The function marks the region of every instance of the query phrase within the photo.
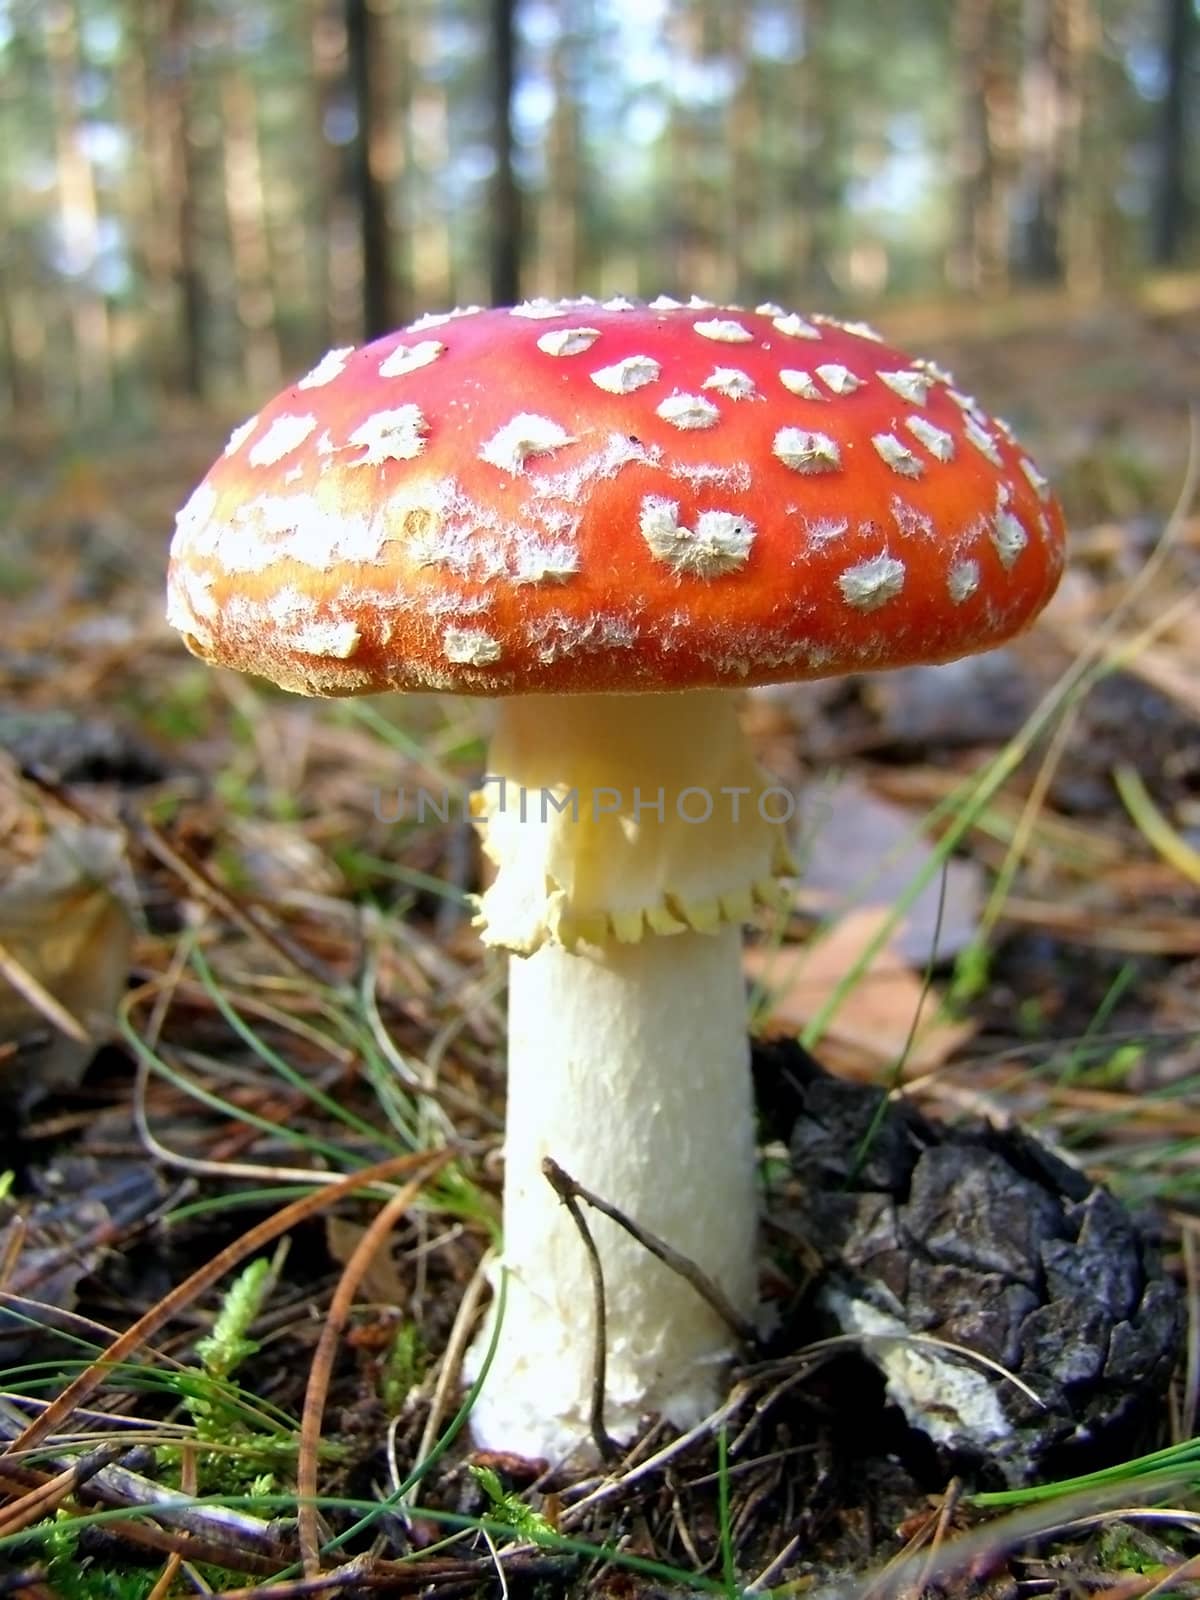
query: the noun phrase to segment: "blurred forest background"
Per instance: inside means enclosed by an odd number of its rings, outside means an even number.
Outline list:
[[[873,311],[882,298],[984,300],[1047,287],[1081,304],[1129,286],[1149,270],[1185,268],[1197,259],[1200,152],[1200,19],[1191,0],[571,0],[0,0],[0,416],[152,417],[165,396],[224,402],[244,390],[266,394],[326,346],[350,343],[446,305],[578,292],[679,293]]]
[[[227,1582],[242,1494],[318,1495],[341,1541],[351,1493],[393,1509],[364,1535],[409,1563],[443,1511],[488,1504],[449,1443],[456,1365],[482,1282],[503,1114],[501,976],[469,918],[485,870],[469,823],[397,815],[396,797],[476,784],[486,762],[477,703],[448,696],[312,703],[196,661],[163,616],[172,520],[241,418],[325,352],[451,306],[577,293],[771,301],[858,318],[947,367],[1015,428],[1063,499],[1071,529],[1071,569],[1034,630],[1008,648],[950,666],[782,687],[750,697],[746,724],[766,770],[800,798],[806,875],[748,945],[746,972],[762,1037],[800,1038],[842,1077],[897,1088],[943,1122],[984,1114],[1051,1138],[1137,1208],[1158,1208],[1170,1267],[1187,1286],[1193,1334],[1169,1403],[1129,1406],[1151,1443],[1188,1440],[1200,1417],[1200,521],[1200,157],[1200,0],[0,0],[0,1173],[0,1275],[8,1301],[0,1343],[0,1444],[50,1399],[57,1433],[0,1477],[0,1551],[52,1566],[42,1594],[149,1597],[188,1584],[205,1525]],[[676,1564],[679,1594],[736,1570],[778,1595],[871,1567],[863,1596],[942,1580],[929,1562],[969,1518],[971,1570],[997,1594],[1197,1592],[1197,1440],[1179,1444],[1180,1513],[1141,1465],[1076,1499],[1019,1510],[986,1550],[958,1479],[938,1503],[929,1440],[905,1443],[879,1377],[862,1367],[809,1367],[805,1345],[792,1375],[738,1381],[710,1455],[643,1457],[620,1498],[496,1499],[514,1539],[469,1556],[434,1543],[395,1580],[445,1594],[500,1580],[565,1594],[527,1537],[545,1510],[573,1535]],[[462,1154],[410,1217],[360,1201],[306,1199],[292,1249],[212,1288],[260,1235],[261,1210],[361,1162],[446,1141]],[[791,1183],[771,1132],[771,1292],[782,1320],[813,1290],[813,1260]],[[1130,1369],[1116,1330],[1102,1371],[1092,1302],[1080,1293],[1079,1340],[1062,1342],[1063,1384],[1105,1409]],[[135,1521],[161,1482],[239,1498],[204,1522]],[[291,1562],[286,1503],[264,1501],[245,1581]],[[1018,1280],[952,1316],[907,1304],[925,1338],[984,1327],[990,1306],[1030,1297]],[[94,1411],[54,1391],[109,1342]],[[574,1593],[667,1593],[584,1562]],[[787,1076],[764,1053],[764,1130],[791,1104]],[[1029,1543],[1035,1510],[1072,1531],[1070,1553]],[[1029,1346],[1039,1361],[1068,1322],[1047,1319]],[[921,1570],[890,1565],[895,1527]],[[93,1495],[122,1521],[86,1529]],[[1156,1527],[1128,1520],[1150,1485]],[[1090,1408],[1074,1472],[1093,1460]],[[1117,1237],[1088,1199],[1073,1213]]]

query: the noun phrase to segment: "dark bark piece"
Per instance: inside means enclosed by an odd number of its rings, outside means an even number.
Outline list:
[[[1140,1288],[1137,1255],[1129,1249],[1130,1219],[1108,1192],[1096,1188],[1067,1218],[1079,1228],[1072,1242],[1047,1241],[1041,1251],[1049,1292],[1057,1298],[1095,1299],[1116,1316],[1127,1317],[1137,1304]]]
[[[970,1268],[976,1273],[998,1272],[1017,1282],[1036,1287],[1042,1275],[1038,1250],[1043,1240],[1057,1238],[1061,1230],[1060,1209],[1053,1196],[1019,1173],[1000,1154],[975,1146],[946,1143],[926,1151],[914,1170],[903,1225],[914,1246],[932,1258]]]
[[[884,1331],[897,1337],[867,1342],[863,1352],[887,1377],[890,1397],[934,1444],[940,1469],[975,1481],[1021,1483],[1045,1472],[1078,1467],[1084,1445],[1089,1465],[1135,1442],[1129,1436],[1151,1425],[1180,1348],[1183,1321],[1180,1289],[1164,1275],[1155,1247],[1116,1199],[1031,1134],[974,1121],[946,1128],[875,1089],[829,1078],[803,1053],[777,1041],[755,1061],[777,1137],[789,1139],[792,1175],[775,1207],[775,1218],[810,1245],[825,1265],[814,1296],[840,1327]],[[922,1343],[904,1343],[905,1333],[951,1341],[1001,1363],[1036,1394],[1037,1402],[1002,1375]],[[779,1351],[804,1343],[818,1333],[809,1304],[775,1342]]]
[[[909,1108],[903,1104],[884,1107],[884,1092],[819,1074],[800,1080],[800,1110],[789,1135],[794,1165],[822,1179],[827,1188],[849,1184],[861,1190],[906,1191],[926,1143],[918,1119],[909,1115]]]
[[[1083,1383],[1098,1376],[1107,1358],[1111,1323],[1099,1306],[1082,1304],[1074,1296],[1042,1304],[1025,1319],[1021,1332],[1022,1351],[1020,1365],[1036,1392],[1049,1406],[1056,1398],[1054,1391]]]
[[[0,746],[25,774],[36,774],[58,783],[112,783],[131,787],[159,782],[166,774],[166,764],[157,751],[135,731],[104,715],[55,711],[24,713],[0,709]]]
[[[78,1331],[69,1317],[80,1281],[94,1272],[127,1231],[136,1229],[163,1200],[163,1187],[158,1174],[141,1162],[110,1161],[68,1156],[54,1162],[36,1177],[36,1197],[21,1202],[8,1197],[0,1202],[0,1252],[13,1255],[5,1286],[9,1298],[0,1309],[0,1359],[10,1364],[36,1351],[45,1354],[50,1330]]]
[[[1157,1366],[1153,1373],[1155,1383],[1163,1387],[1170,1376],[1181,1333],[1181,1307],[1179,1291],[1171,1280],[1157,1279],[1148,1283],[1134,1317],[1117,1325],[1113,1330],[1104,1376],[1110,1383],[1122,1385],[1135,1385],[1139,1374],[1145,1372],[1148,1355],[1157,1357]]]
[[[980,1273],[952,1265],[937,1265],[914,1259],[911,1267],[908,1315],[913,1328],[970,1347],[1011,1368],[1020,1361],[1020,1335],[1023,1322],[1039,1303],[1032,1289],[1010,1282],[998,1273]]]

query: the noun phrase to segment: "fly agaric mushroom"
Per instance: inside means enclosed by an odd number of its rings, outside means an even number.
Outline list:
[[[649,305],[571,299],[429,317],[358,350],[337,350],[240,429],[181,513],[172,550],[169,617],[196,655],[316,696],[425,689],[498,698],[498,721],[476,814],[497,873],[478,908],[484,941],[511,951],[504,1243],[508,1288],[504,1327],[471,1423],[480,1444],[558,1458],[587,1439],[594,1352],[592,1297],[586,1248],[541,1170],[545,1157],[698,1266],[743,1319],[755,1311],[757,1186],[739,929],[789,868],[779,793],[771,794],[739,731],[735,692],[749,685],[948,660],[999,644],[1025,627],[1050,597],[1063,565],[1064,521],[1046,481],[1010,435],[932,363],[912,360],[857,323],[661,298]],[[648,1411],[687,1426],[713,1404],[735,1336],[707,1299],[602,1215],[593,1222],[607,1305],[607,1429],[626,1438]]]

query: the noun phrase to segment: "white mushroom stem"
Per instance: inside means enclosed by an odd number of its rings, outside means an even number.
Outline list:
[[[577,1228],[540,1169],[543,1156],[552,1156],[571,1176],[698,1264],[744,1316],[753,1310],[756,1272],[756,1208],[753,1128],[740,931],[728,925],[712,935],[688,933],[582,955],[551,945],[510,964],[509,1065],[503,1262],[508,1271],[507,1302],[498,1355],[472,1416],[472,1433],[482,1446],[559,1459],[588,1437],[595,1350],[594,1298],[588,1258]],[[617,1438],[628,1438],[646,1413],[660,1413],[684,1428],[715,1405],[734,1335],[689,1283],[655,1259],[617,1224],[584,1207],[603,1265],[607,1317],[605,1426]]]
[[[576,1225],[541,1171],[544,1157],[700,1268],[743,1319],[753,1316],[756,1278],[756,1191],[746,1009],[739,925],[788,860],[780,825],[764,820],[763,781],[744,743],[731,695],[701,694],[537,699],[505,703],[493,748],[492,770],[507,780],[484,791],[485,841],[500,871],[483,900],[486,939],[531,952],[511,962],[508,1102],[503,1263],[508,1275],[507,1304],[496,1356],[471,1420],[479,1445],[560,1460],[588,1440],[596,1345],[593,1290],[588,1253]],[[690,1426],[715,1405],[736,1335],[694,1287],[603,1214],[587,1216],[602,1264],[607,1309],[605,1427],[624,1440],[650,1412]],[[494,1324],[489,1322],[473,1349],[467,1371],[478,1373]],[[543,785],[556,795],[563,809],[539,804]],[[643,808],[662,788],[663,810]],[[578,815],[563,800],[578,789]]]

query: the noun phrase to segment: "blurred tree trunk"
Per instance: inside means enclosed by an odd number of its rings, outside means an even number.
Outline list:
[[[671,95],[663,158],[665,163],[663,212],[667,229],[673,293],[720,299],[729,288],[722,233],[723,150],[702,110],[676,93]],[[704,0],[670,0],[665,19],[667,48],[693,77],[714,54],[713,12]],[[725,129],[718,129],[723,142]]]
[[[33,380],[33,371],[23,358],[16,317],[15,250],[4,242],[11,237],[8,186],[6,181],[0,184],[0,372],[3,376],[4,391],[0,398],[0,402],[5,410],[18,415],[38,402]],[[7,181],[7,169],[0,165],[0,172]]]
[[[21,364],[18,360],[12,325],[10,296],[4,272],[0,269],[0,372],[3,376],[4,390],[0,402],[4,411],[11,414],[17,413],[22,409],[27,389]]]
[[[694,176],[701,163],[695,118],[681,103],[674,84],[669,82],[668,117],[662,151],[662,194],[661,215],[667,238],[668,281],[674,294],[704,293],[700,261],[704,248],[700,233],[701,206]],[[690,62],[696,53],[695,20],[690,7],[678,0],[669,0],[664,27],[666,48],[673,62]]]
[[[1077,193],[1081,175],[1081,129],[1086,47],[1090,38],[1089,0],[1025,0],[1022,78],[1022,210],[1027,219],[1021,258],[1025,274],[1036,281],[1049,282],[1078,279],[1078,265],[1070,262],[1072,197]]]
[[[512,111],[516,60],[516,0],[488,0],[490,76],[494,170],[491,187],[490,290],[493,305],[510,305],[520,300],[521,202],[514,167]]]
[[[25,114],[19,73],[0,71],[0,366],[8,405],[16,416],[35,409],[43,402],[45,326],[46,318],[36,303],[38,274],[31,270],[29,243],[29,200],[21,179],[21,167],[16,134]],[[14,40],[25,53],[30,53],[31,17],[14,15],[11,20]]]
[[[1110,202],[1105,183],[1108,157],[1105,123],[1109,108],[1099,101],[1098,86],[1100,24],[1095,0],[1065,0],[1066,49],[1070,67],[1070,100],[1072,120],[1068,130],[1061,244],[1063,275],[1068,289],[1074,296],[1097,295],[1104,283],[1105,254],[1102,244],[1104,218]]]
[[[1023,14],[1022,109],[1022,168],[1020,182],[1026,220],[1020,258],[1024,275],[1038,281],[1054,281],[1061,276],[1060,242],[1063,173],[1059,160],[1060,129],[1063,119],[1062,102],[1066,73],[1056,0],[1024,0]]]
[[[412,42],[419,7],[410,0],[399,0],[399,21],[390,24],[392,42],[385,85],[386,112],[375,136],[389,193],[389,223],[392,233],[394,326],[411,320],[415,314],[413,235],[423,221],[415,206],[415,170],[413,154],[412,124],[415,69]],[[392,7],[398,0],[386,0]]]
[[[73,0],[51,0],[42,11],[51,82],[59,211],[57,251],[60,269],[71,282],[69,300],[75,362],[76,401],[85,413],[105,413],[111,408],[113,379],[111,333],[107,299],[96,278],[101,254],[100,220],[95,177],[84,141],[80,99],[83,73],[78,16]]]
[[[149,80],[149,130],[156,191],[159,198],[158,225],[151,230],[154,270],[172,280],[176,305],[177,339],[170,341],[172,386],[195,398],[204,397],[207,375],[204,329],[207,301],[197,237],[197,150],[191,135],[191,97],[195,87],[191,40],[191,0],[161,0],[154,69]]]
[[[584,159],[579,110],[578,66],[581,54],[579,47],[579,6],[576,0],[557,0],[555,33],[549,53],[548,73],[553,102],[547,137],[546,154],[547,169],[539,243],[539,289],[552,296],[578,293],[583,274],[584,182]]]
[[[352,345],[362,333],[362,285],[359,232],[353,200],[346,190],[344,152],[336,140],[353,113],[349,104],[346,21],[343,0],[310,0],[309,36],[315,128],[316,166],[314,175],[316,232],[314,258],[314,298],[320,309],[318,339],[326,347]]]
[[[834,258],[839,217],[844,201],[847,87],[836,71],[832,39],[835,22],[834,0],[806,0],[805,25],[811,51],[806,87],[808,114],[802,137],[801,180],[810,214],[807,233],[806,276],[818,297],[828,293],[836,284]]]
[[[958,190],[956,240],[949,276],[956,287],[989,294],[1001,293],[1009,285],[1011,216],[1019,131],[1012,37],[1020,21],[1014,13],[1015,0],[955,0],[953,38],[958,107],[957,145],[955,165]]]
[[[233,19],[226,24],[226,60],[220,88],[223,130],[224,189],[234,280],[235,307],[242,334],[243,375],[250,390],[261,392],[278,388],[283,365],[276,327],[276,309],[266,217],[256,99],[252,84],[240,58]]]
[[[47,312],[55,309],[52,295],[43,293],[35,275],[25,276],[13,271],[11,284],[5,281],[7,274],[0,274],[0,296],[4,301],[4,345],[10,364],[9,388],[14,408],[19,413],[33,414],[50,404],[54,385],[51,364],[48,359]]]
[[[1158,180],[1153,229],[1153,259],[1160,267],[1178,263],[1188,228],[1189,200],[1187,182],[1188,105],[1196,31],[1194,0],[1162,0],[1162,49],[1165,72],[1165,87],[1158,138]]]
[[[445,76],[435,71],[440,56],[434,21],[423,8],[414,7],[409,36],[411,102],[406,123],[408,171],[406,186],[410,221],[410,253],[413,299],[424,311],[453,306],[458,300],[450,227],[450,203],[444,180],[450,161],[450,115]]]
[[[791,39],[782,62],[754,56],[749,26],[753,12],[738,17],[742,36],[731,48],[748,76],[738,86],[731,111],[732,201],[743,262],[738,284],[749,281],[745,293],[799,303],[810,298],[819,305],[834,286],[833,262],[839,214],[845,202],[846,130],[842,107],[847,91],[833,39],[835,9],[831,0],[800,0],[788,14]]]
[[[117,63],[116,91],[119,119],[131,138],[122,178],[119,205],[127,238],[139,311],[135,324],[143,357],[142,379],[154,390],[168,391],[175,379],[174,365],[165,366],[160,354],[172,328],[172,285],[169,242],[164,239],[164,200],[158,184],[161,163],[156,161],[150,73],[159,49],[158,29],[161,7],[146,6],[139,0],[124,0],[120,18],[126,44]]]
[[[770,297],[796,303],[821,294],[811,267],[816,199],[812,149],[828,137],[817,133],[817,80],[830,68],[825,0],[799,0],[792,22],[797,34],[787,58],[770,69],[770,91],[763,96],[760,111],[765,126],[758,178],[760,222],[772,267],[772,279],[766,286]]]
[[[353,142],[354,184],[358,208],[361,246],[363,330],[369,340],[391,330],[396,323],[391,234],[389,219],[392,109],[387,98],[387,65],[392,33],[386,24],[390,8],[371,0],[345,0],[345,23],[349,76],[357,126]]]
[[[751,41],[752,4],[728,7],[725,53],[733,68],[734,78],[728,117],[728,142],[730,166],[726,219],[727,247],[732,268],[734,292],[756,302],[767,292],[761,269],[762,249],[763,196],[761,190],[761,86],[757,81]]]

